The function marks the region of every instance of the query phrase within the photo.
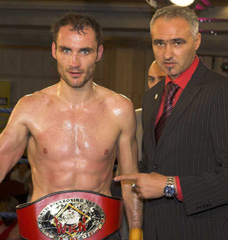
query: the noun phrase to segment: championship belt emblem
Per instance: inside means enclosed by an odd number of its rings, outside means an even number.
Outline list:
[[[122,213],[123,204],[122,199],[110,197],[105,195],[89,191],[64,191],[50,194],[32,203],[28,203],[17,206],[17,211],[19,228],[22,239],[37,240],[44,240],[48,239],[61,240],[81,240],[86,239],[93,240],[102,239],[110,235],[116,231],[121,227]]]
[[[66,199],[60,200],[50,204],[43,209],[40,213],[37,221],[38,227],[43,234],[52,239],[80,239],[85,239],[93,235],[99,231],[103,226],[105,222],[105,216],[104,212],[97,204],[92,202],[88,200],[76,198]]]

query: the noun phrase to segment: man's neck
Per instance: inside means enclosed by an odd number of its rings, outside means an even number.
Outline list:
[[[91,81],[92,82],[87,82],[87,84],[82,87],[78,88],[74,88],[69,86],[69,85],[62,81],[60,81],[57,86],[57,94],[60,99],[68,104],[71,108],[83,106],[85,104],[91,101],[95,96],[96,84]]]

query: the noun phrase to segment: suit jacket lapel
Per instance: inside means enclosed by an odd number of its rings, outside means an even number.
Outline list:
[[[172,129],[174,125],[178,122],[178,120],[184,113],[188,108],[191,103],[194,99],[195,97],[201,89],[202,88],[202,84],[204,81],[203,77],[207,69],[204,65],[204,64],[200,62],[199,65],[196,70],[192,77],[183,91],[174,108],[171,115],[170,115],[164,128],[161,136],[158,143],[157,148],[162,143]]]
[[[155,137],[154,135],[156,118],[161,102],[162,96],[164,89],[165,83],[165,79],[154,86],[150,91],[151,91],[150,96],[150,102],[149,106],[151,106],[147,109],[148,111],[149,112],[144,114],[147,116],[149,116],[149,120],[148,123],[150,123],[149,128],[151,139],[152,142],[155,143]]]

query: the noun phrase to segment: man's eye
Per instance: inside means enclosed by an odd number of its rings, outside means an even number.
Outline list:
[[[156,78],[150,77],[149,76],[148,81],[149,81],[153,82],[155,79]]]
[[[90,52],[87,50],[83,50],[80,52],[84,55],[86,55]]]
[[[65,53],[69,53],[70,51],[70,49],[63,49],[64,54]]]
[[[154,44],[158,46],[163,46],[165,44],[161,42],[157,42],[157,43]]]
[[[174,44],[179,46],[183,44],[182,42],[174,42],[176,43]]]
[[[167,77],[163,76],[160,76],[159,79],[160,81],[165,79]]]

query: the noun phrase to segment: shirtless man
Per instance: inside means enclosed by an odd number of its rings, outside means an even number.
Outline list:
[[[61,81],[54,85],[20,99],[13,111],[6,127],[0,136],[0,182],[18,161],[27,145],[28,158],[31,168],[33,184],[32,202],[50,193],[67,190],[78,190],[93,191],[111,197],[110,188],[114,163],[116,156],[119,162],[121,174],[137,173],[137,142],[135,136],[136,121],[133,104],[130,100],[112,91],[93,83],[93,76],[96,63],[101,59],[103,51],[101,26],[89,15],[69,13],[54,23],[52,30],[54,40],[52,46],[52,55],[57,61],[57,66]],[[142,213],[142,204],[135,193],[131,191],[129,184],[122,183],[122,187],[124,200],[130,229],[130,239],[140,239],[141,235]]]

